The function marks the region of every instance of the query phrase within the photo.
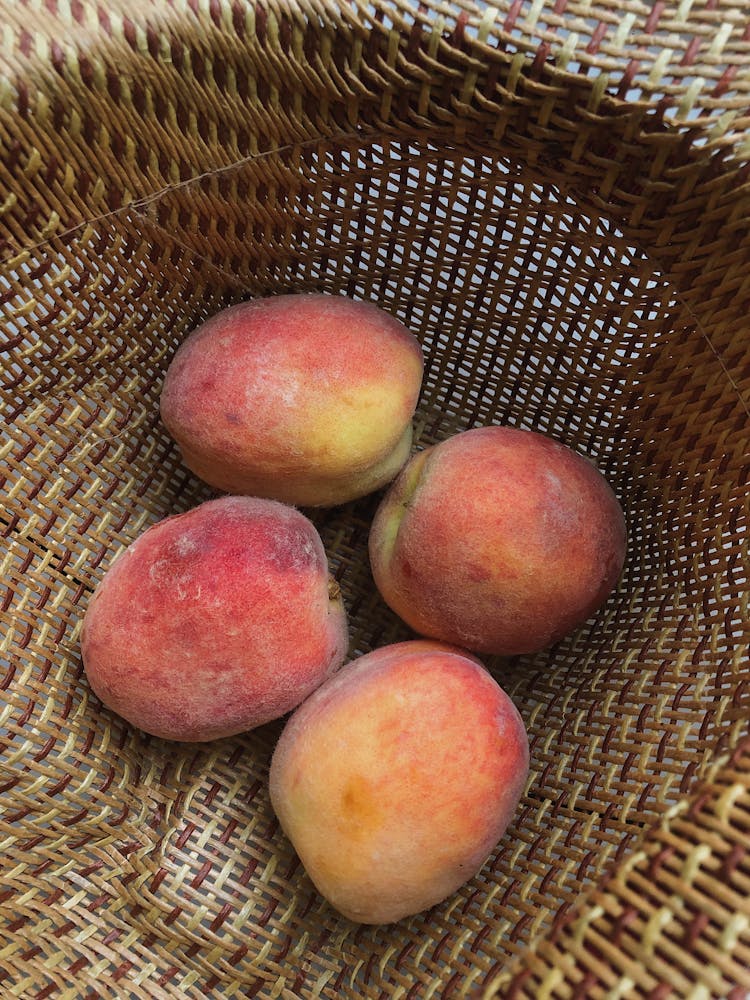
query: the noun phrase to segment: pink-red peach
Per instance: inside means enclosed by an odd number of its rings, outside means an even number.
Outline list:
[[[264,496],[302,506],[332,506],[366,494],[391,481],[408,458],[412,437],[412,419],[421,386],[423,359],[418,341],[401,323],[375,305],[325,294],[297,294],[258,299],[226,309],[194,331],[176,353],[167,372],[161,396],[161,418],[179,446],[186,465],[206,482],[226,492]]]
[[[375,582],[387,604],[418,633],[481,652],[508,655],[535,652],[555,642],[586,620],[606,599],[621,574],[627,536],[622,510],[610,486],[589,460],[543,434],[509,427],[488,427],[464,432],[418,454],[408,463],[379,506],[370,531],[370,559]]]
[[[83,661],[90,684],[103,703],[135,725],[156,736],[183,741],[204,741],[248,730],[290,711],[342,664],[347,648],[346,617],[339,589],[330,579],[323,545],[312,523],[295,509],[271,500],[227,496],[154,524],[116,558],[95,591],[85,614],[81,641]]]
[[[423,910],[445,899],[479,871],[509,824],[527,782],[528,743],[523,722],[515,706],[477,659],[452,647],[428,641],[412,641],[384,647],[358,659],[320,687],[290,718],[275,749],[270,770],[270,794],[274,809],[312,881],[333,906],[353,921],[375,924],[391,922]]]

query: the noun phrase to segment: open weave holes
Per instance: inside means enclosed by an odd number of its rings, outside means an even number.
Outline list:
[[[750,989],[750,771],[746,585],[750,268],[749,33],[746,0],[457,2],[229,0],[3,0],[0,4],[0,301],[2,305],[1,566],[0,995],[25,998],[282,997],[744,998]],[[312,288],[375,301],[407,323],[424,344],[427,368],[416,428],[419,447],[474,425],[506,422],[549,432],[595,459],[624,503],[630,534],[629,558],[619,590],[594,620],[548,653],[489,664],[524,716],[531,738],[532,773],[518,816],[479,876],[441,906],[394,926],[364,929],[341,920],[313,889],[269,809],[265,778],[279,724],[208,746],[177,746],[148,738],[100,707],[82,675],[77,636],[88,595],[118,550],[150,524],[211,495],[182,466],[156,412],[160,383],[174,349],[200,320],[242,297]],[[353,654],[409,635],[375,594],[365,544],[376,497],[316,517],[351,614]]]

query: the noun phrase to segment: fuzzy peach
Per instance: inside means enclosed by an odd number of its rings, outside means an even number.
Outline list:
[[[487,427],[462,433],[420,453],[408,463],[379,506],[370,531],[370,559],[375,582],[387,604],[418,633],[481,652],[508,655],[534,652],[557,641],[587,619],[606,600],[622,569],[626,543],[625,521],[620,505],[605,479],[588,460],[543,434],[506,427]]]
[[[334,907],[353,921],[375,924],[391,922],[423,910],[445,899],[478,872],[510,822],[527,781],[528,745],[524,724],[514,705],[477,659],[452,647],[424,640],[389,645],[362,657],[325,683],[291,715],[274,752],[270,773],[270,795],[275,812],[313,882]]]
[[[202,479],[223,491],[269,497],[303,506],[333,506],[366,494],[392,480],[409,456],[412,436],[411,423],[421,385],[423,361],[419,342],[400,322],[374,305],[332,295],[298,294],[257,299],[226,309],[194,331],[176,353],[166,375],[161,396],[161,418],[179,446],[186,465]]]
[[[346,617],[339,589],[330,579],[323,545],[312,523],[295,509],[270,500],[226,496],[162,521],[149,528],[115,559],[97,588],[85,613],[81,643],[84,666],[91,686],[102,702],[132,723],[155,736],[182,741],[205,741],[250,729],[290,711],[342,664],[347,648]]]

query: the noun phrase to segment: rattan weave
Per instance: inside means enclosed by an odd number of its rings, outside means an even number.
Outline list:
[[[4,421],[0,427],[0,996],[16,998],[454,998],[743,998],[750,995],[750,676],[747,654],[750,248],[750,14],[745,0],[490,0],[341,0],[0,0],[0,327]],[[211,496],[184,468],[157,415],[160,380],[177,345],[204,317],[247,296],[313,289],[375,301],[407,323],[423,342],[427,369],[415,436],[419,448],[472,425],[505,422],[549,432],[595,460],[622,499],[631,538],[621,586],[594,620],[545,654],[489,663],[527,721],[531,742],[532,776],[514,823],[479,876],[434,910],[386,928],[358,927],[343,920],[316,894],[271,813],[265,780],[279,723],[215,744],[182,747],[146,737],[100,707],[82,674],[77,637],[88,596],[116,553],[150,523]],[[375,497],[315,516],[350,611],[353,654],[410,635],[375,594],[365,554]]]

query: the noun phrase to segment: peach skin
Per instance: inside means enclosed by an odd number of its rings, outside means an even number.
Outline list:
[[[225,492],[263,496],[302,506],[334,506],[371,492],[392,480],[410,455],[413,416],[420,389],[424,361],[418,341],[400,322],[374,305],[332,295],[298,294],[257,299],[230,308],[213,317],[191,334],[173,358],[164,381],[160,402],[162,419],[181,450],[184,463],[203,480]]]
[[[386,603],[417,633],[485,653],[508,655],[535,652],[559,640],[587,619],[606,599],[620,575],[625,555],[626,533],[622,509],[607,482],[590,462],[567,447],[539,433],[506,427],[488,427],[463,432],[414,456],[383,498],[371,526],[369,546],[373,578]]]
[[[275,750],[270,771],[270,794],[274,809],[313,883],[336,909],[351,920],[373,924],[392,922],[426,909],[445,899],[479,871],[511,821],[528,776],[528,743],[524,725],[514,705],[477,659],[456,648],[428,641],[415,641],[386,646],[358,659],[320,687],[289,719]]]
[[[346,616],[338,586],[330,579],[323,545],[312,523],[295,509],[270,500],[226,496],[153,525],[115,559],[91,598],[84,619],[81,643],[84,665],[91,687],[105,705],[150,734],[177,741],[204,741],[239,733],[278,717],[295,707],[343,662],[347,648]]]

